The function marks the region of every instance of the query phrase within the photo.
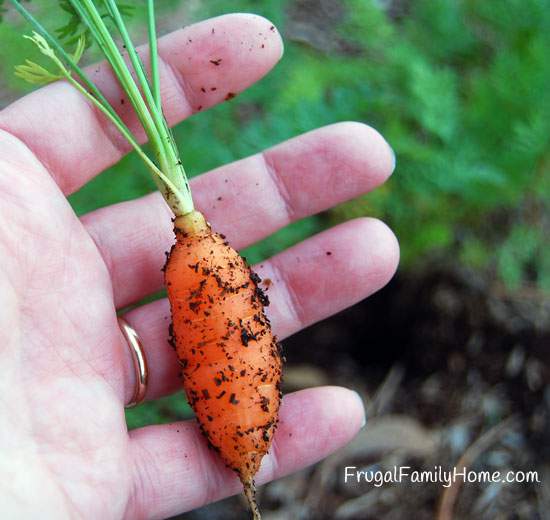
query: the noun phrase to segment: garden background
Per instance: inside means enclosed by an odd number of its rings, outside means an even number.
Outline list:
[[[435,518],[547,518],[550,502],[550,253],[550,0],[226,0],[161,0],[157,2],[162,32],[226,12],[245,11],[264,15],[279,27],[285,42],[285,56],[270,75],[237,98],[189,119],[174,129],[187,171],[194,175],[261,150],[300,133],[337,121],[358,120],[375,127],[387,138],[397,155],[397,168],[387,184],[368,195],[292,225],[244,252],[251,262],[258,261],[338,221],[364,215],[380,217],[393,228],[401,244],[402,260],[398,275],[387,288],[365,302],[284,342],[288,361],[285,391],[325,383],[350,385],[365,397],[370,422],[352,446],[321,464],[263,488],[259,496],[267,518],[385,518]],[[462,456],[476,469],[538,469],[543,483],[535,485],[471,485],[449,491],[435,484],[376,487],[341,485],[342,467],[347,463],[377,469],[404,463],[419,469],[454,465]],[[130,155],[70,198],[78,214],[112,203],[137,197],[155,189],[136,157]],[[9,10],[0,29],[0,108],[30,89],[13,75],[13,67],[29,57],[39,60],[31,44],[21,38],[22,24]],[[182,393],[127,412],[129,427],[190,417]],[[233,498],[181,518],[240,518],[243,510],[239,498]],[[137,1],[132,24],[137,39],[145,40],[144,12]],[[35,0],[30,5],[47,21],[50,1]]]

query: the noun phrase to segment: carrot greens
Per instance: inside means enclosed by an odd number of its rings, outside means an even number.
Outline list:
[[[138,154],[149,170],[166,201],[176,216],[182,216],[192,212],[194,208],[188,181],[173,135],[162,112],[158,50],[156,38],[155,0],[147,0],[148,33],[150,72],[148,77],[144,64],[131,38],[123,16],[128,11],[127,6],[119,6],[115,0],[64,0],[60,6],[71,15],[70,23],[58,30],[59,38],[53,35],[39,23],[26,7],[18,0],[10,0],[13,5],[32,26],[34,30],[32,36],[27,36],[52,63],[56,68],[52,72],[29,60],[16,68],[17,75],[32,83],[46,83],[63,78],[73,85],[111,121]],[[126,125],[110,103],[78,63],[88,43],[87,35],[98,45],[111,67],[121,87],[131,104],[148,139],[154,156],[150,158],[130,128]],[[75,52],[71,54],[64,50],[62,39],[76,40],[77,46]],[[119,49],[120,45],[115,38],[120,39],[124,52]],[[125,59],[125,53],[129,60],[129,65]]]

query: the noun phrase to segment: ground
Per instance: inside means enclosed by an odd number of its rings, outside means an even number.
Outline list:
[[[263,487],[258,497],[266,520],[295,518],[308,519],[404,519],[414,510],[414,519],[545,519],[550,505],[550,395],[546,383],[550,374],[550,303],[535,291],[511,296],[500,288],[457,268],[435,264],[420,271],[400,275],[384,290],[354,307],[295,336],[284,342],[287,359],[285,387],[287,391],[311,385],[339,384],[357,389],[365,399],[368,415],[367,426],[350,446],[314,467]],[[410,465],[411,470],[430,470],[439,465],[444,469],[465,464],[473,470],[536,470],[541,484],[455,484],[448,489],[434,483],[388,484],[378,488],[371,484],[343,484],[345,465],[374,470]],[[239,496],[182,516],[185,520],[243,518],[245,508]]]

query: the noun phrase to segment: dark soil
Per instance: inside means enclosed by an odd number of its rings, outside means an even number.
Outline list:
[[[314,326],[285,341],[287,391],[314,384],[338,384],[354,388],[364,396],[370,420],[353,445],[312,468],[261,488],[260,503],[265,519],[301,518],[306,519],[400,519],[413,518],[424,519],[547,519],[550,496],[550,388],[550,301],[534,290],[508,295],[504,289],[455,268],[432,266],[423,272],[395,279],[382,291],[352,308]],[[415,469],[451,468],[464,456],[470,460],[467,466],[478,471],[535,470],[542,483],[516,484],[472,483],[452,486],[452,491],[433,483],[387,484],[378,489],[371,484],[343,485],[343,467],[348,464],[364,468],[388,469],[394,465],[407,465]],[[180,517],[187,519],[247,518],[241,498],[235,497]],[[439,509],[444,495],[451,503],[448,512]]]

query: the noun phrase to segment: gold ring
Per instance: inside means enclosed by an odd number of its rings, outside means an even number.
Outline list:
[[[126,340],[131,352],[136,376],[136,382],[133,396],[130,401],[125,407],[129,408],[139,405],[145,398],[147,389],[148,377],[148,367],[142,343],[136,331],[122,318],[118,317],[118,322],[121,330]]]

